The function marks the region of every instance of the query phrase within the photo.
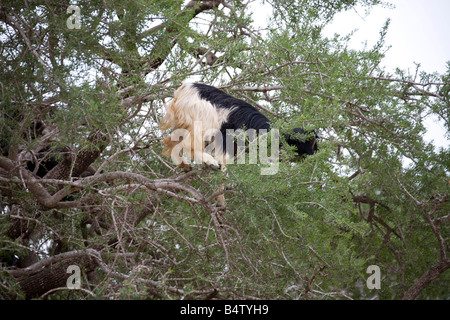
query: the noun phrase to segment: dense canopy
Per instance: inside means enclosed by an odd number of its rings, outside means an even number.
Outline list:
[[[449,267],[449,148],[436,148],[424,139],[426,117],[436,116],[449,131],[450,67],[446,74],[429,74],[412,65],[410,70],[388,70],[379,65],[387,50],[383,40],[389,29],[389,20],[381,30],[379,40],[373,47],[349,50],[347,35],[324,36],[322,30],[337,13],[361,5],[367,10],[379,4],[378,0],[347,1],[295,0],[245,1],[223,0],[199,1],[155,0],[113,1],[71,1],[72,6],[60,1],[9,1],[0,3],[0,299],[38,298],[43,299],[364,299],[448,299]],[[318,152],[293,163],[291,148],[282,146],[279,170],[275,175],[260,175],[260,164],[230,165],[226,174],[196,164],[191,172],[182,171],[161,154],[161,141],[168,133],[157,129],[166,103],[183,81],[196,81],[215,86],[257,107],[282,133],[297,126],[317,131],[320,137]],[[368,269],[371,265],[379,266],[381,281],[379,290],[367,287]],[[80,287],[71,290],[67,285],[69,265],[80,268]],[[221,184],[225,185],[226,208],[218,207],[213,203]],[[264,4],[271,12],[265,22],[253,13],[255,6]]]

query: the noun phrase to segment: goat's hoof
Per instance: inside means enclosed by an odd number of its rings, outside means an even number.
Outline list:
[[[192,167],[190,165],[183,163],[179,164],[178,167],[179,167],[185,171],[186,172],[188,172],[192,170]]]
[[[214,164],[210,164],[209,167],[214,170],[218,170],[221,168],[219,166]]]
[[[216,171],[217,170],[221,167],[220,166],[219,164],[211,163],[204,163],[204,165],[208,168],[210,168]]]

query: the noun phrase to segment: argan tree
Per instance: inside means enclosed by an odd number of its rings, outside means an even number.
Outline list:
[[[436,116],[449,131],[450,74],[428,74],[417,68],[393,71],[382,67],[389,20],[380,31],[379,41],[373,46],[350,51],[347,36],[324,37],[322,30],[338,12],[361,5],[368,10],[380,2],[376,0],[349,1],[281,0],[262,1],[195,0],[73,1],[70,7],[65,1],[2,1],[0,9],[0,299],[40,298],[45,299],[253,299],[381,299],[448,298],[449,266],[449,148],[436,148],[424,139],[426,117]],[[261,175],[261,164],[229,164],[226,174],[195,164],[192,171],[184,172],[161,154],[161,140],[169,133],[158,130],[158,123],[173,92],[184,80],[211,84],[254,105],[272,121],[272,126],[284,132],[294,127],[317,130],[320,136],[318,153],[296,160],[291,149],[282,143],[279,171],[272,175]],[[366,287],[367,269],[371,264],[380,267],[380,289]],[[261,4],[272,12],[264,22],[252,12]],[[226,207],[217,207],[214,200],[219,193],[225,194]],[[67,281],[79,275],[79,287]]]

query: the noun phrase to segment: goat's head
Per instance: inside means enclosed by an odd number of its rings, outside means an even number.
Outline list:
[[[298,156],[311,155],[315,153],[318,149],[317,142],[318,136],[315,130],[309,131],[302,128],[294,128],[293,133],[289,134],[284,134],[285,139],[288,144],[295,147],[295,151]]]

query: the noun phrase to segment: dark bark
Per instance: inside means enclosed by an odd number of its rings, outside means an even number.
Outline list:
[[[80,151],[75,158],[75,162],[72,169],[73,156],[69,156],[64,157],[63,161],[53,168],[44,178],[49,179],[58,179],[65,180],[70,176],[74,177],[78,177],[84,173],[89,167],[99,156],[106,146],[106,136],[101,132],[97,130],[91,133],[87,139],[87,146]]]
[[[441,275],[445,271],[450,268],[450,260],[446,260],[438,263],[434,265],[417,280],[409,289],[404,295],[402,299],[405,300],[412,300],[416,299],[424,288]]]

